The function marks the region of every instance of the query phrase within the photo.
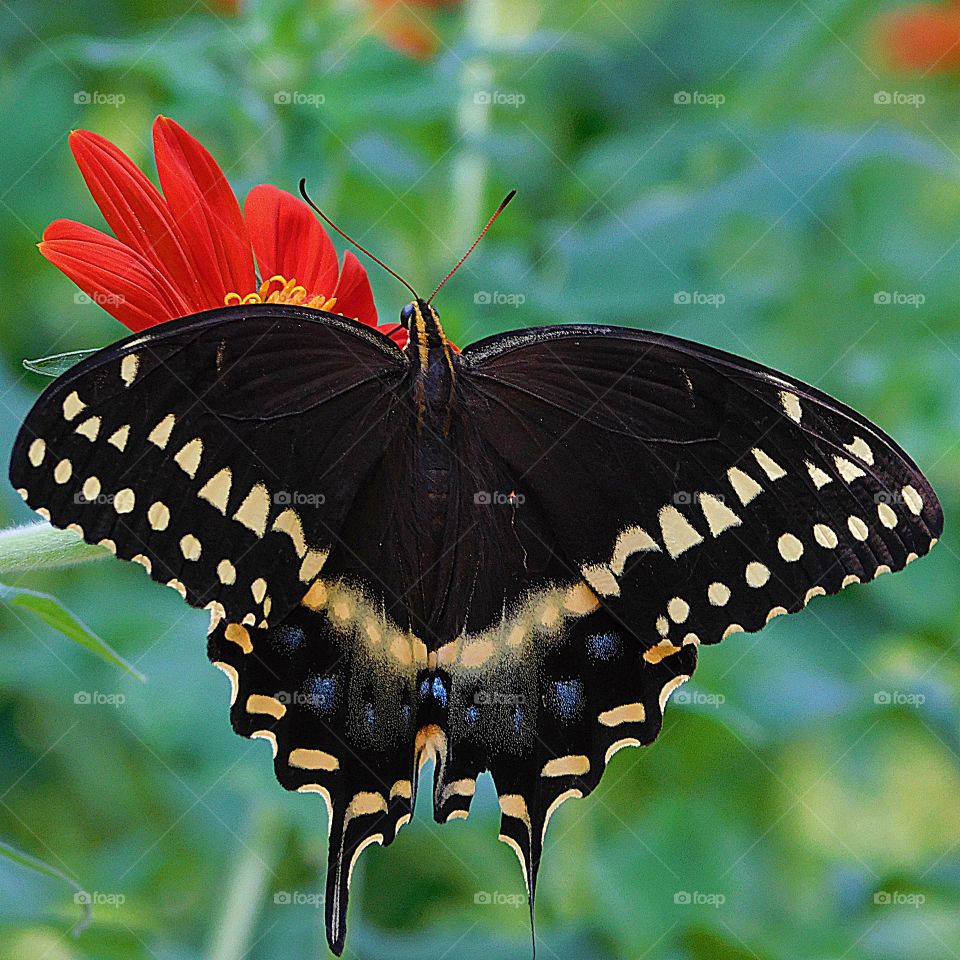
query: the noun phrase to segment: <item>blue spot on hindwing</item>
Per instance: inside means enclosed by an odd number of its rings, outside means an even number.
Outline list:
[[[443,681],[440,677],[434,677],[432,685],[432,693],[434,698],[442,707],[446,708],[448,704],[448,696],[446,687]]]
[[[620,651],[621,644],[619,636],[613,632],[590,635],[586,640],[587,651],[591,658],[604,661],[613,659]]]
[[[323,714],[330,713],[334,708],[336,702],[337,688],[337,678],[328,676],[315,676],[308,679],[303,685],[303,701],[305,706],[312,711]]]
[[[571,680],[554,681],[551,685],[548,695],[549,706],[559,719],[565,722],[569,722],[577,718],[581,714],[583,703],[583,685],[580,680],[570,679]]]

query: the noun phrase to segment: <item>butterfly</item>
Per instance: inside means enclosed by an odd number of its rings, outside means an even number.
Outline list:
[[[320,310],[268,303],[215,309],[164,324],[103,349],[64,374],[45,391],[24,421],[13,451],[9,477],[26,502],[47,520],[136,563],[211,617],[208,656],[231,681],[230,718],[237,734],[270,742],[276,777],[287,790],[319,794],[329,810],[326,935],[335,954],[344,949],[349,881],[359,855],[369,844],[389,845],[414,811],[419,769],[433,760],[433,814],[439,823],[468,816],[479,774],[490,770],[499,799],[502,839],[518,855],[532,908],[547,824],[562,802],[590,794],[617,751],[656,740],[668,697],[694,673],[699,648],[803,609],[812,599],[902,568],[930,550],[942,532],[943,514],[933,489],[907,454],[877,427],[838,401],[792,377],[697,343],[631,328],[577,323],[505,332],[455,350],[431,301],[416,297],[399,314],[410,338],[403,350],[375,328]]]

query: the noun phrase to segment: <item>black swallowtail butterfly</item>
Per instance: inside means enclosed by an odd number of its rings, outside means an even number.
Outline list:
[[[371,843],[389,844],[413,813],[419,767],[434,759],[433,807],[437,822],[467,816],[480,772],[492,771],[502,813],[501,837],[519,856],[532,906],[547,821],[563,801],[591,793],[615,752],[655,740],[668,696],[695,671],[698,647],[802,609],[812,599],[902,568],[929,550],[942,531],[942,511],[930,484],[896,443],[854,411],[810,386],[741,358],[668,336],[617,327],[578,324],[515,331],[452,350],[430,303],[418,298],[400,313],[411,339],[404,351],[374,328],[320,311],[273,304],[228,307],[173,321],[104,349],[53,382],[27,417],[13,451],[10,479],[30,506],[47,519],[144,566],[150,576],[211,613],[208,656],[232,681],[231,722],[238,734],[270,741],[277,779],[289,790],[321,794],[328,806],[330,831],[325,917],[330,947],[342,952],[350,875],[360,852]]]

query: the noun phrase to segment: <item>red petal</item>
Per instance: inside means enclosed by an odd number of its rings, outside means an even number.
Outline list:
[[[377,325],[377,330],[381,333],[387,335],[399,348],[403,349],[409,341],[409,337],[408,332],[405,327],[394,324]],[[392,330],[391,334],[386,332]]]
[[[369,325],[377,325],[377,314],[372,292],[366,270],[352,252],[346,250],[338,282],[334,294],[338,298],[334,310],[338,314],[352,318]]]
[[[923,5],[888,15],[881,22],[881,43],[892,66],[900,69],[934,71],[940,72],[954,70],[960,67],[960,15],[955,4],[953,9]]]
[[[141,255],[110,236],[83,224],[67,220],[56,220],[48,227],[39,248],[43,255],[76,283],[96,302],[131,330],[137,331],[191,312],[177,290],[159,276],[153,264]]]
[[[154,125],[154,146],[160,182],[169,208],[181,231],[210,298],[221,306],[227,292],[247,293],[254,290],[255,276],[249,240],[239,205],[221,169],[206,149],[175,122],[165,117],[158,117]]]
[[[88,131],[74,131],[70,137],[70,146],[87,186],[105,219],[120,241],[154,263],[182,293],[194,312],[222,304],[222,298],[211,303],[195,273],[180,232],[161,195],[154,185],[120,149],[103,137]]]
[[[311,209],[304,203],[289,193],[270,185],[258,185],[249,192],[244,205],[244,214],[262,280],[278,274],[289,280],[295,278],[306,290],[308,296],[332,296],[337,282],[338,264],[336,251],[329,237]]]

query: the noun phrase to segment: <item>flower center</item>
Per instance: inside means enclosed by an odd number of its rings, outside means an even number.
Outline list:
[[[281,275],[275,275],[262,282],[256,291],[242,296],[237,292],[228,292],[223,299],[226,306],[246,304],[271,303],[294,304],[327,311],[333,310],[337,297],[328,298],[324,295],[308,296],[306,289],[293,278],[287,279]]]

